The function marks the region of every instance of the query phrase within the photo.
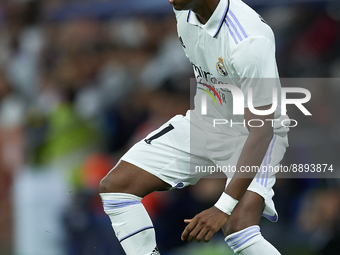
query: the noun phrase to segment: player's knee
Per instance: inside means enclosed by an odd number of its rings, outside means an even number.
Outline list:
[[[238,215],[233,215],[233,216],[229,218],[226,224],[225,232],[224,230],[226,236],[227,236],[240,231],[248,227],[249,227],[242,218]]]
[[[262,197],[255,193],[250,191],[247,191],[240,202],[238,204],[233,211],[227,222],[223,232],[224,232],[227,236],[240,231],[254,225],[259,225],[259,224],[264,206],[264,202]]]
[[[100,182],[99,185],[99,193],[108,193],[110,189],[110,185],[108,180],[107,180],[105,176]]]
[[[127,189],[130,182],[125,178],[123,176],[119,176],[114,173],[114,171],[112,171],[106,176],[102,179],[99,185],[99,193],[104,193],[119,192],[124,193],[126,189]]]

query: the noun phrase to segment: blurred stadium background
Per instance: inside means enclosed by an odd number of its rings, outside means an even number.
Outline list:
[[[174,115],[185,112],[189,107],[189,79],[192,75],[191,65],[184,55],[176,34],[175,19],[167,0],[0,0],[0,255],[124,255],[115,237],[108,218],[103,212],[97,190],[99,181],[111,168],[127,148]],[[299,121],[299,125],[290,132],[290,145],[284,163],[333,163],[335,171],[339,171],[340,135],[340,84],[336,78],[340,78],[340,1],[276,0],[244,0],[256,9],[271,26],[276,34],[278,66],[282,77],[299,78],[311,77],[333,78],[309,85],[313,97],[308,105],[313,117],[302,117],[292,109],[288,114]],[[279,223],[262,222],[262,232],[283,254],[340,255],[340,192],[338,179],[297,179],[279,179],[275,187],[275,200],[280,216]],[[165,255],[213,255],[232,254],[219,232],[209,244],[181,243],[180,235],[184,227],[183,220],[214,204],[224,185],[221,179],[204,179],[195,186],[176,191],[152,194],[143,200],[154,221],[160,250]]]

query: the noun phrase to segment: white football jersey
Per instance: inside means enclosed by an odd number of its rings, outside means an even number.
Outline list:
[[[287,116],[281,116],[281,89],[275,56],[275,40],[273,32],[263,19],[251,8],[240,0],[220,0],[219,4],[206,24],[201,24],[195,13],[189,10],[183,11],[175,11],[177,22],[178,35],[184,50],[193,67],[197,84],[197,90],[195,98],[195,109],[190,112],[190,118],[192,123],[208,128],[211,132],[222,133],[234,136],[244,135],[249,133],[245,125],[239,124],[232,125],[231,123],[242,123],[244,119],[243,115],[233,115],[233,96],[230,90],[223,88],[216,88],[216,84],[228,84],[236,86],[243,91],[244,99],[244,107],[248,108],[248,96],[249,88],[252,87],[252,100],[254,108],[273,104],[273,88],[277,88],[278,94],[278,103],[275,113],[275,118],[281,121],[273,121],[274,133],[284,135],[288,132],[288,128],[284,127],[281,123]],[[206,103],[207,111],[204,116],[201,111],[203,94],[207,95]],[[227,120],[229,124],[212,126],[215,119]],[[289,121],[284,124],[289,126]]]

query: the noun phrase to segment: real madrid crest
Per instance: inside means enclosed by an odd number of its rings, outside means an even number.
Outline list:
[[[227,76],[228,74],[228,73],[224,65],[224,63],[222,57],[220,57],[219,56],[218,61],[216,65],[216,68],[218,73],[223,76]]]

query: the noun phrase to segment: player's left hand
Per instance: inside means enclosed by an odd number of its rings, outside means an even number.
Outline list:
[[[198,214],[192,219],[185,219],[184,222],[188,224],[181,235],[181,239],[183,242],[186,238],[190,242],[195,239],[199,242],[204,238],[204,242],[209,242],[213,235],[226,223],[229,216],[214,206]]]

